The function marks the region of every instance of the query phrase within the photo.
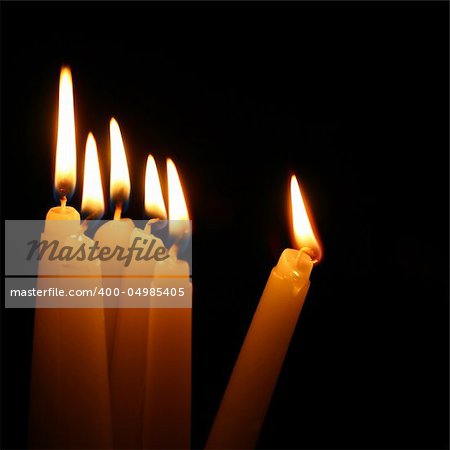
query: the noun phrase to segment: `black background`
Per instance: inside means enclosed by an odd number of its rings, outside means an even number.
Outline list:
[[[108,121],[113,114],[120,123],[128,152],[132,184],[128,216],[142,219],[143,189],[146,154],[153,152],[163,176],[165,157],[172,157],[178,166],[194,223],[193,446],[202,447],[234,362],[266,280],[283,249],[291,245],[286,210],[289,174],[296,172],[311,205],[324,247],[324,260],[313,270],[311,288],[290,348],[258,446],[265,448],[448,448],[448,3],[316,3],[131,3],[2,3],[1,134],[3,216],[9,219],[42,219],[53,204],[53,165],[56,137],[57,90],[60,65],[70,64],[74,76],[79,165],[77,190],[70,204],[80,209],[82,160],[87,132],[93,131],[99,146],[106,190],[108,177]],[[3,448],[25,448],[33,311],[9,310],[2,314],[2,412]]]

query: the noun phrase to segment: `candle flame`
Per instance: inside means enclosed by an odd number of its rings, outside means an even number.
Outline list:
[[[69,67],[62,67],[60,75],[59,90],[58,121],[57,140],[55,170],[55,188],[61,198],[72,195],[76,182],[76,148],[75,125],[74,110],[73,87],[71,71]]]
[[[322,253],[319,241],[313,229],[308,213],[307,205],[303,199],[298,181],[294,174],[291,179],[290,187],[291,195],[291,203],[292,223],[293,235],[297,248],[301,249],[310,255],[314,262],[318,262],[321,258]]]
[[[95,139],[92,133],[89,133],[86,144],[85,160],[84,167],[83,195],[82,198],[82,211],[91,216],[95,215],[97,217],[103,215],[105,207],[101,176],[98,157],[97,147]]]
[[[127,202],[130,194],[130,179],[126,155],[123,140],[119,126],[116,120],[113,117],[110,122],[110,134],[111,156],[110,187],[110,199],[118,204],[122,205]]]
[[[149,154],[147,160],[145,180],[145,206],[146,214],[150,217],[155,217],[161,219],[167,219],[167,214],[162,192],[160,181],[155,160],[153,156]]]
[[[190,231],[189,223],[184,221],[189,221],[189,216],[185,199],[178,173],[174,162],[168,157],[167,162],[168,195],[169,203],[169,220],[171,221],[169,224],[169,231],[171,236],[179,238]]]

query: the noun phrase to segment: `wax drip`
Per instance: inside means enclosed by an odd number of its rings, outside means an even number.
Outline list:
[[[88,214],[88,215],[82,222],[80,227],[81,233],[83,233],[88,229],[89,225],[89,220],[92,220],[96,218],[98,214],[96,212],[92,212]]]
[[[177,257],[178,252],[182,247],[181,243],[186,239],[190,237],[190,232],[186,230],[178,237],[171,247],[169,251],[169,255]]]
[[[171,247],[168,252],[171,257],[175,260],[179,259],[177,257],[179,248],[178,243],[174,243]]]
[[[149,234],[151,234],[151,228],[153,224],[155,224],[161,220],[158,218],[153,218],[149,220],[148,221],[144,229],[145,232]]]

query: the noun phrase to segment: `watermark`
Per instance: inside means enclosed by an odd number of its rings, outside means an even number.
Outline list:
[[[192,284],[190,278],[168,280],[163,283],[154,283],[144,279],[111,278],[106,280],[91,278],[5,278],[5,308],[12,308],[192,308]]]
[[[98,221],[90,223],[74,221],[5,221],[5,307],[10,308],[100,308],[188,308],[192,306],[192,242],[191,235],[192,225],[190,221],[169,221],[153,222],[126,219],[119,221]]]
[[[130,247],[126,248],[118,245],[113,247],[106,245],[102,246],[98,240],[92,242],[92,244],[83,242],[79,245],[67,245],[67,240],[63,243],[55,239],[49,242],[48,240],[34,240],[27,243],[31,248],[25,260],[29,261],[35,258],[39,261],[57,261],[68,262],[76,260],[80,262],[85,261],[114,261],[124,262],[124,267],[129,267],[132,261],[149,261],[153,259],[157,262],[166,260],[170,257],[169,253],[165,246],[161,243],[157,244],[157,239],[151,238],[134,237]]]

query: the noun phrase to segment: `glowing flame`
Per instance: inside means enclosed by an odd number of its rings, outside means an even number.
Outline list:
[[[156,164],[154,157],[152,155],[148,155],[145,179],[145,206],[146,214],[150,217],[154,217],[162,219],[167,219],[167,214],[160,182]]]
[[[299,184],[295,175],[293,175],[291,179],[290,189],[291,191],[291,203],[292,221],[293,235],[297,248],[302,249],[310,255],[314,262],[320,261],[321,256],[321,248],[317,237],[313,230],[312,225],[308,216],[307,207],[304,201],[301,193]]]
[[[96,141],[92,133],[89,133],[86,144],[84,171],[83,191],[82,202],[82,211],[90,215],[94,215],[97,217],[103,215],[105,205],[99,164]]]
[[[60,197],[69,196],[72,194],[76,183],[76,145],[75,130],[74,107],[72,77],[70,68],[66,67],[62,67],[60,75],[59,94],[57,144],[56,150],[55,173],[55,187]]]
[[[171,221],[169,225],[169,231],[171,236],[181,238],[186,233],[190,232],[189,222],[183,222],[189,220],[189,216],[186,203],[178,173],[175,165],[171,159],[167,159],[168,196],[169,202],[169,220]]]
[[[128,201],[130,193],[130,179],[126,155],[120,128],[116,120],[113,117],[110,122],[110,133],[111,155],[110,187],[110,198],[118,204],[122,204]]]

